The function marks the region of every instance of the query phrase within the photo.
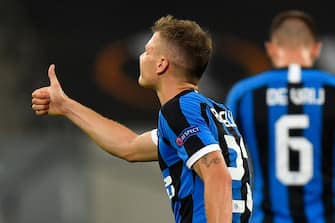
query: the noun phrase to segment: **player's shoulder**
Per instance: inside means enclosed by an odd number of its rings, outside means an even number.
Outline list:
[[[283,76],[279,74],[286,72],[285,71],[280,69],[276,69],[274,70],[270,70],[262,72],[246,78],[239,81],[235,84],[234,83],[233,88],[238,88],[249,89],[258,88],[264,85],[268,85],[267,84],[275,79],[281,78]]]
[[[307,69],[306,71],[305,69],[306,75],[306,76],[310,75],[310,77],[316,79],[314,80],[318,82],[322,81],[325,85],[326,84],[330,85],[335,86],[335,74],[333,74],[327,71],[318,69]]]
[[[282,79],[283,75],[279,75],[279,74],[285,72],[282,70],[277,69],[279,70],[270,70],[255,74],[252,76],[243,79],[235,83],[231,88],[228,93],[228,97],[232,96],[237,97],[241,96],[245,93],[262,87],[267,85],[275,80],[279,78]]]

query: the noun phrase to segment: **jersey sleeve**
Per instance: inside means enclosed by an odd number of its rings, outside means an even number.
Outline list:
[[[163,138],[176,150],[178,155],[186,164],[189,168],[204,155],[214,151],[221,150],[218,142],[209,128],[205,118],[205,104],[195,98],[188,97],[178,99],[165,106],[161,111],[162,117],[160,118],[162,126]]]
[[[152,129],[151,132],[151,138],[153,142],[157,147],[158,144],[158,134],[157,129]]]

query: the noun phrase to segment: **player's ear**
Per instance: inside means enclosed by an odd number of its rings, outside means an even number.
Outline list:
[[[312,49],[312,53],[311,51],[313,59],[316,60],[320,55],[322,47],[322,43],[320,42],[316,42],[313,47]]]
[[[157,65],[156,70],[158,74],[162,74],[165,73],[165,72],[167,69],[169,65],[169,61],[166,57],[162,57],[158,62]]]
[[[264,43],[264,46],[266,50],[267,54],[270,58],[273,58],[275,55],[275,47],[273,43],[269,41],[268,41]]]

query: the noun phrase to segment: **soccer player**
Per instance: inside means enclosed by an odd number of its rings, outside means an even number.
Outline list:
[[[255,76],[244,79],[234,85],[227,96],[227,107],[230,108],[243,136],[253,165],[253,193],[254,207],[252,222],[281,223],[320,223],[335,222],[334,198],[335,150],[335,79],[330,73],[312,68],[320,52],[321,44],[317,39],[315,25],[311,17],[303,11],[289,10],[280,13],[273,19],[270,31],[270,40],[265,45],[268,54],[275,68]]]
[[[217,103],[201,94],[197,89],[198,83],[209,61],[212,51],[212,41],[209,35],[194,21],[177,19],[169,15],[158,19],[152,27],[153,34],[140,57],[140,66],[139,85],[155,90],[162,106],[158,118],[158,128],[139,135],[125,126],[104,117],[67,96],[62,89],[55,72],[55,65],[50,65],[48,73],[50,81],[50,86],[35,90],[32,94],[32,108],[37,115],[62,115],[66,117],[88,134],[98,145],[111,154],[122,159],[130,161],[149,161],[158,160],[167,194],[170,199],[176,222],[199,223],[248,222],[252,207],[252,203],[249,182],[249,172],[246,151],[240,134],[230,112],[224,105]]]

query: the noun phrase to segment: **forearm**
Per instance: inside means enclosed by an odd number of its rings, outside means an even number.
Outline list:
[[[141,135],[139,135],[125,126],[104,117],[87,107],[70,98],[64,93],[56,76],[54,64],[51,64],[48,71],[50,86],[39,88],[32,92],[32,108],[35,112],[36,115],[62,115],[66,117],[70,120],[82,130],[102,148],[114,156],[130,161],[144,161],[157,160],[157,148],[151,137],[151,132],[147,132]]]
[[[232,197],[231,180],[228,175],[228,177],[222,177],[225,178],[220,181],[216,180],[218,179],[208,180],[205,185],[205,204],[207,220],[207,223],[232,223]]]
[[[136,141],[138,137],[136,133],[125,126],[120,124],[117,122],[102,116],[91,109],[69,98],[63,103],[63,115],[69,119],[91,138],[96,144],[109,153],[117,157],[130,161],[142,161],[155,160],[156,153],[154,154],[150,151],[141,150],[139,146],[136,147]]]

